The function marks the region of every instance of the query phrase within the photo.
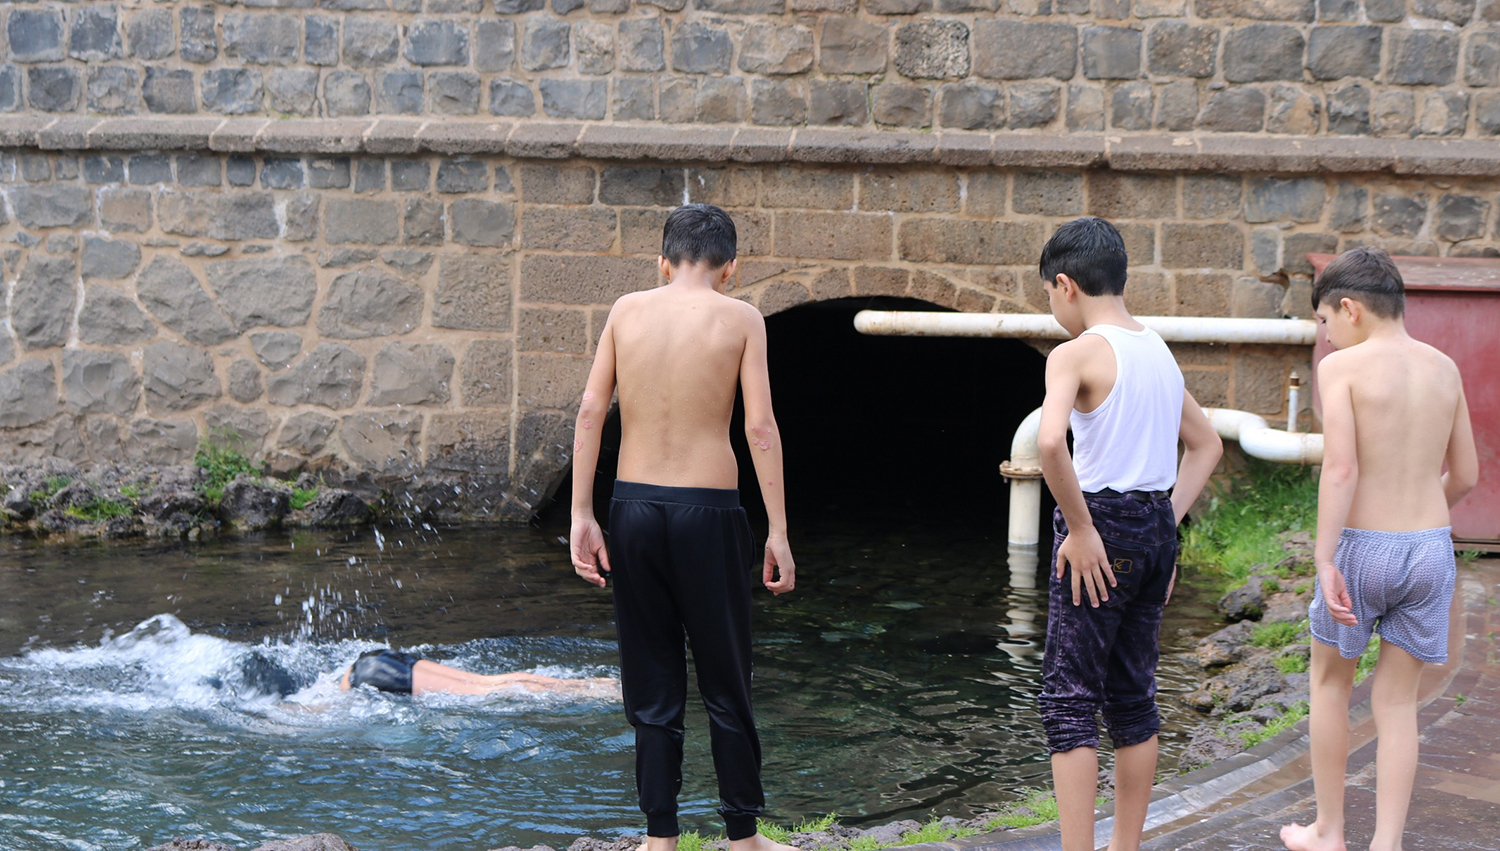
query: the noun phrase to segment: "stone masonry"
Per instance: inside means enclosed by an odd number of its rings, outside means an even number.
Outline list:
[[[813,301],[900,295],[971,313],[1046,310],[1034,263],[1053,227],[1082,213],[1107,216],[1123,230],[1133,265],[1127,300],[1142,315],[1306,317],[1311,253],[1376,243],[1400,254],[1500,256],[1500,144],[1500,3],[1357,0],[1002,0],[426,0],[261,0],[253,4],[10,4],[0,9],[0,308],[0,461],[183,463],[203,440],[232,441],[284,472],[311,471],[434,515],[524,519],[560,482],[570,463],[573,415],[609,305],[621,294],[657,284],[655,260],[665,215],[684,200],[719,203],[737,218],[742,264],[731,292],[770,315]],[[1177,346],[1198,400],[1284,417],[1287,373],[1308,371],[1305,347]]]

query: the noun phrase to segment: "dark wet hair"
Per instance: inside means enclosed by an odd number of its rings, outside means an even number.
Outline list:
[[[709,204],[696,203],[680,206],[670,214],[665,224],[663,234],[662,255],[674,266],[686,263],[705,263],[711,268],[720,268],[736,258],[737,248],[737,234],[734,222],[724,210]]]
[[[1039,265],[1040,276],[1049,284],[1054,283],[1059,274],[1065,274],[1077,283],[1085,294],[1092,296],[1121,295],[1126,285],[1128,260],[1123,238],[1115,227],[1103,218],[1085,217],[1064,223],[1044,245]]]
[[[1395,263],[1386,251],[1375,247],[1366,246],[1349,250],[1332,260],[1314,282],[1310,299],[1315,310],[1325,302],[1334,307],[1344,298],[1351,298],[1359,302],[1377,316],[1389,319],[1404,316],[1405,292],[1404,281]]]

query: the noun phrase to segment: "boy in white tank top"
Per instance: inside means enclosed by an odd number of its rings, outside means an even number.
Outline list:
[[[1176,526],[1198,496],[1222,454],[1222,444],[1201,409],[1184,388],[1181,372],[1162,339],[1131,317],[1123,302],[1128,257],[1119,231],[1101,218],[1080,218],[1061,226],[1044,248],[1039,267],[1053,315],[1074,339],[1059,345],[1048,357],[1039,444],[1043,474],[1059,506],[1054,515],[1054,569],[1051,574],[1041,711],[1050,749],[1064,851],[1094,850],[1094,806],[1098,776],[1096,716],[1101,710],[1115,748],[1116,809],[1110,851],[1138,849],[1156,768],[1159,721],[1155,702],[1159,628],[1175,576]],[[1070,457],[1067,440],[1070,423],[1076,444]],[[1178,464],[1178,440],[1187,448]]]

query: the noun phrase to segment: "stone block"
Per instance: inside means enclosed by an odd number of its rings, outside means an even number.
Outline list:
[[[561,251],[585,251],[602,252],[611,250],[615,244],[617,227],[615,210],[603,207],[556,207],[535,206],[525,209],[521,224],[523,248]]]
[[[21,70],[12,65],[0,65],[0,112],[13,112],[21,106]],[[121,94],[122,98],[129,97]]]
[[[895,66],[903,76],[916,79],[938,79],[961,78],[968,76],[971,65],[969,45],[970,29],[959,21],[927,21],[918,23],[904,24],[896,30]]]
[[[742,123],[745,117],[746,105],[745,80],[740,77],[713,77],[701,81],[694,98],[694,114],[696,123],[708,124],[717,123]]]
[[[1484,232],[1484,223],[1490,207],[1490,202],[1477,196],[1446,193],[1440,197],[1436,210],[1436,224],[1434,231],[1439,238],[1453,242],[1481,237]]]
[[[1215,18],[1232,17],[1279,21],[1312,22],[1316,13],[1314,0],[1194,0],[1194,8],[1199,18]]]
[[[475,24],[475,44],[474,65],[481,72],[505,72],[510,70],[514,64],[516,51],[516,34],[515,23],[510,20],[481,20]]]
[[[529,409],[562,409],[572,411],[577,409],[591,364],[589,358],[570,355],[554,355],[531,353],[522,353],[517,355],[519,362],[518,404]]]
[[[1184,217],[1191,219],[1218,219],[1235,217],[1240,209],[1242,192],[1242,179],[1236,176],[1224,175],[1185,175],[1182,179],[1182,200]]]
[[[45,359],[27,359],[0,374],[0,428],[14,429],[30,427],[45,422],[59,413],[61,407],[58,392],[56,375],[52,362]]]
[[[417,66],[439,66],[468,65],[470,60],[470,33],[466,24],[459,21],[443,19],[428,19],[413,22],[406,30],[406,39],[403,55],[408,61]]]
[[[1449,85],[1456,77],[1460,41],[1458,33],[1395,27],[1391,29],[1391,44],[1386,65],[1386,82],[1399,85]]]
[[[533,18],[525,22],[522,38],[520,61],[523,68],[529,71],[550,70],[567,66],[571,58],[571,27],[567,22],[551,18]]]
[[[1156,116],[1156,127],[1173,131],[1185,131],[1193,129],[1197,121],[1200,107],[1197,85],[1190,81],[1181,80],[1161,86]]]
[[[219,50],[215,11],[212,6],[187,6],[179,9],[179,54],[182,59],[196,63],[208,63],[217,58]],[[148,68],[148,80],[150,75]]]
[[[312,192],[299,192],[288,197],[283,207],[284,223],[282,238],[288,242],[303,242],[312,240],[317,236],[318,228],[319,194]]]
[[[302,338],[297,332],[287,331],[264,331],[249,335],[252,348],[260,362],[274,370],[279,370],[287,366],[300,354],[302,347]]]
[[[1306,256],[1311,253],[1337,253],[1338,236],[1334,234],[1314,233],[1293,233],[1286,236],[1283,249],[1283,267],[1286,272],[1296,275],[1312,276],[1315,270]],[[1306,301],[1298,303],[1299,308],[1304,308]]]
[[[1126,27],[1091,26],[1083,28],[1081,35],[1082,64],[1084,76],[1090,79],[1133,79],[1141,74],[1142,33],[1138,30]]]
[[[324,223],[325,238],[330,244],[359,243],[382,245],[395,243],[398,232],[398,212],[395,202],[371,199],[331,197],[325,204]]]
[[[567,308],[526,307],[521,310],[515,346],[519,351],[528,352],[586,354],[590,340],[588,333],[588,314],[583,310]]]
[[[1253,24],[1231,28],[1224,40],[1223,71],[1226,80],[1238,83],[1277,80],[1300,80],[1303,74],[1304,36],[1297,27],[1269,24]]]
[[[1083,175],[1076,173],[1048,171],[1044,172],[1018,172],[1013,176],[1012,207],[1016,213],[1031,215],[1062,216],[1077,216],[1083,212]]]
[[[341,70],[332,72],[324,78],[324,99],[330,117],[341,117],[365,115],[369,113],[372,99],[372,91],[368,81],[362,74],[352,71]]]
[[[1263,90],[1246,86],[1236,86],[1213,92],[1198,119],[1200,128],[1217,132],[1254,132],[1263,129],[1266,109],[1266,98]]]
[[[450,398],[449,388],[456,360],[446,347],[434,344],[387,342],[376,354],[371,367],[371,387],[367,404],[375,406],[444,405]]]
[[[145,397],[148,410],[154,412],[189,410],[221,397],[222,390],[210,354],[203,349],[174,342],[164,341],[145,347],[142,356]]]
[[[1312,28],[1307,49],[1307,67],[1315,79],[1334,80],[1349,77],[1374,79],[1379,71],[1383,28],[1378,26],[1321,26]]]
[[[579,71],[586,74],[601,75],[612,73],[615,67],[615,28],[599,22],[584,21],[574,24],[572,37]]]
[[[258,70],[240,68],[204,70],[201,85],[201,99],[204,110],[225,114],[244,114],[262,111],[264,92],[263,79]]]
[[[1233,284],[1233,276],[1219,273],[1202,273],[1178,272],[1174,274],[1176,304],[1173,313],[1180,316],[1225,316],[1229,313],[1230,295]],[[1206,404],[1200,399],[1200,404]]]
[[[485,162],[473,160],[445,160],[439,165],[436,181],[436,189],[443,193],[481,192],[489,189],[489,172]],[[395,180],[395,162],[392,163],[393,185]]]
[[[48,66],[26,68],[28,104],[35,109],[47,112],[70,112],[77,108],[81,99],[83,86],[79,70],[69,67]]]
[[[266,398],[272,404],[290,406],[308,404],[337,409],[352,407],[358,399],[362,387],[366,363],[363,357],[347,346],[336,343],[324,342],[318,344],[301,362],[279,375],[271,377],[267,382]]]
[[[1368,222],[1368,209],[1369,200],[1368,191],[1360,185],[1349,182],[1340,182],[1337,187],[1329,212],[1329,225],[1335,229],[1346,233],[1362,231]]]
[[[232,362],[227,371],[227,382],[229,395],[239,402],[248,404],[257,400],[264,394],[264,386],[260,370],[248,359],[241,358]]]
[[[289,189],[300,188],[304,182],[304,170],[300,159],[285,157],[266,157],[263,162],[260,176],[262,187],[270,189]]]
[[[829,16],[824,19],[820,28],[818,58],[819,68],[824,74],[874,74],[883,72],[886,68],[888,32],[884,26],[845,16]]]
[[[1167,222],[1162,225],[1161,264],[1168,268],[1199,268],[1240,269],[1244,262],[1244,238],[1238,228],[1230,224],[1199,225]]]
[[[383,113],[406,114],[421,114],[424,104],[424,84],[422,72],[414,70],[377,71],[376,78],[376,111]]]
[[[513,355],[511,342],[502,340],[475,340],[466,347],[460,367],[460,376],[462,403],[465,408],[505,408],[510,406],[513,394]]]
[[[223,53],[226,59],[232,60],[237,64],[264,65],[291,65],[297,62],[304,26],[301,16],[292,14],[266,14],[232,13],[225,15],[223,22]]]
[[[316,157],[309,160],[307,164],[308,185],[315,189],[348,189],[351,182],[351,160],[346,157]],[[181,158],[179,158],[179,175],[181,170]]]
[[[9,56],[13,61],[26,63],[60,60],[64,58],[64,22],[61,12],[53,9],[14,9],[6,20],[6,41],[9,51]]]
[[[155,336],[156,326],[136,302],[119,289],[103,284],[87,284],[84,289],[84,304],[78,315],[78,333],[80,342],[99,345],[127,345],[141,342]]]
[[[770,75],[802,74],[811,69],[814,55],[814,42],[812,30],[801,25],[783,26],[764,24],[753,24],[746,29],[741,41],[738,68],[752,73]],[[659,61],[660,30],[658,26],[656,35],[658,50],[655,60]],[[622,22],[621,31],[623,39],[626,24]],[[660,70],[656,68],[642,68],[634,70]]]
[[[652,78],[647,77],[621,77],[613,80],[612,111],[613,118],[618,121],[641,120],[648,121],[656,119],[655,94]]]
[[[183,421],[160,420],[143,417],[131,421],[129,428],[129,435],[124,444],[128,458],[138,462],[156,465],[173,465],[191,462],[199,442],[198,426],[191,420]]]
[[[1374,135],[1384,136],[1410,137],[1415,123],[1415,99],[1410,91],[1386,91],[1375,94],[1371,102],[1371,130]]]
[[[1428,204],[1426,195],[1400,195],[1392,193],[1376,194],[1374,199],[1372,224],[1375,232],[1388,236],[1405,237],[1415,237],[1420,233],[1426,219]]]
[[[145,81],[141,85],[141,97],[145,102],[145,108],[155,113],[178,114],[196,113],[198,109],[198,99],[193,92],[192,72],[181,69],[170,71],[154,67],[145,69]]]
[[[525,163],[520,166],[521,200],[530,203],[561,204],[588,204],[594,202],[597,175],[593,168],[586,166],[566,166],[538,163]]]
[[[1087,173],[1089,201],[1088,209],[1089,213],[1111,219],[1156,218],[1174,218],[1176,213],[1176,179],[1170,176],[1136,175],[1105,171]]]
[[[872,112],[875,123],[887,126],[921,128],[931,127],[933,92],[927,87],[888,83],[874,86],[871,90]]]
[[[1492,136],[1500,135],[1500,93],[1492,92],[1484,92],[1475,96],[1474,103],[1475,123],[1481,133]]]
[[[280,235],[280,226],[277,219],[275,199],[268,191],[219,195],[215,199],[214,212],[208,228],[208,236],[222,240],[272,239]]]
[[[599,180],[599,200],[605,204],[620,206],[645,206],[676,207],[682,203],[684,184],[684,173],[682,168],[642,166],[617,166],[605,168],[601,173]]]
[[[81,228],[93,224],[92,196],[88,190],[80,186],[65,184],[45,184],[30,186],[18,186],[7,190],[11,208],[18,222],[24,227],[33,229],[56,227]]]
[[[543,112],[552,117],[591,120],[601,120],[606,117],[608,105],[608,82],[603,80],[584,80],[544,78],[539,83]]]
[[[960,205],[960,188],[957,174],[950,171],[936,172],[915,171],[907,169],[891,170],[871,170],[860,176],[860,188],[861,210],[868,212],[958,212]]]
[[[386,187],[386,163],[382,159],[362,158],[355,161],[354,191],[360,194],[383,191]]]
[[[847,210],[853,206],[854,175],[843,171],[780,166],[762,173],[762,204],[767,207]]]
[[[1131,130],[1145,130],[1150,128],[1153,109],[1153,93],[1151,83],[1143,81],[1136,81],[1114,85],[1111,94],[1111,127],[1116,129]]]
[[[1326,22],[1350,22],[1358,19],[1360,11],[1358,0],[1318,0],[1317,7],[1317,19]]]
[[[1476,0],[1412,0],[1410,7],[1412,13],[1419,17],[1443,21],[1460,26],[1466,25],[1473,19],[1477,5]]]
[[[139,246],[135,243],[123,240],[110,240],[92,236],[85,236],[82,255],[82,278],[87,279],[120,279],[131,275],[140,266],[141,254]]]
[[[1364,135],[1370,133],[1370,89],[1359,82],[1331,92],[1327,97],[1328,131],[1333,134],[1354,135]]]
[[[437,200],[426,198],[412,198],[405,201],[405,213],[402,234],[402,243],[409,245],[440,245],[445,239],[445,221],[443,205]]]
[[[758,78],[751,81],[750,113],[752,122],[759,125],[778,126],[794,126],[806,123],[808,114],[808,95],[806,83],[800,79],[782,80],[767,80]]]
[[[313,412],[300,412],[287,418],[280,431],[277,447],[308,456],[316,455],[322,452],[338,424],[337,419]]]
[[[470,474],[470,488],[474,488],[473,479],[483,476],[497,476],[501,493],[506,485],[511,452],[509,418],[500,420],[480,414],[433,414],[428,428],[426,462],[429,468]],[[566,463],[566,456],[559,460],[558,468]]]
[[[696,99],[698,79],[690,77],[674,77],[660,79],[660,103],[659,116],[662,121],[680,124],[691,123],[696,120]]]
[[[27,350],[61,346],[67,343],[75,304],[78,269],[73,256],[50,257],[33,254],[14,283],[10,299],[10,324],[16,338]]]
[[[1166,21],[1152,25],[1147,42],[1148,65],[1152,74],[1201,78],[1211,77],[1215,71],[1220,35],[1217,27],[1192,25],[1179,21]]]
[[[241,332],[257,326],[295,327],[305,324],[309,317],[317,287],[314,270],[302,255],[258,259],[222,260],[206,264],[206,278],[220,305]]]
[[[414,471],[420,459],[417,440],[421,433],[422,419],[420,414],[398,413],[364,413],[348,415],[342,418],[338,436],[347,456],[361,468],[387,473],[409,474]]]
[[[148,9],[132,13],[126,23],[126,44],[128,56],[136,59],[153,60],[168,58],[176,49],[176,33],[171,9]]]
[[[1465,56],[1465,81],[1469,86],[1491,87],[1500,86],[1500,30],[1483,30],[1470,33]]]
[[[729,72],[733,46],[731,38],[727,31],[695,21],[689,21],[676,27],[672,34],[672,67],[675,71],[692,74],[721,74]]]
[[[306,62],[310,65],[328,67],[337,65],[339,54],[339,18],[314,15],[305,15],[304,20],[305,30],[303,55]]]
[[[492,81],[490,86],[489,109],[491,114],[510,117],[529,117],[536,112],[535,95],[525,84],[512,80],[501,78]]]
[[[346,16],[343,21],[343,63],[351,67],[365,68],[389,65],[397,58],[400,46],[400,34],[396,24],[368,17]]]
[[[110,5],[97,5],[75,8],[70,15],[68,54],[71,58],[87,62],[99,62],[123,57],[124,49],[117,7]]]
[[[107,155],[94,155],[84,157],[82,165],[84,178],[87,183],[93,184],[124,183],[126,179],[125,170],[125,161],[122,157]]]
[[[106,187],[99,190],[99,221],[102,226],[113,231],[143,232],[149,229],[151,224],[151,194],[148,190],[113,187]]]
[[[1065,113],[1068,130],[1072,132],[1095,132],[1104,130],[1103,90],[1096,85],[1080,84],[1073,84],[1068,87],[1068,100]]]
[[[1279,85],[1272,88],[1266,124],[1268,132],[1306,136],[1318,135],[1321,116],[1321,104],[1315,96],[1297,86]]]
[[[513,239],[515,224],[513,204],[488,201],[476,198],[467,198],[453,203],[449,206],[449,220],[454,241],[470,246],[493,247],[508,247]]]
[[[1047,237],[1043,225],[1036,222],[912,219],[902,221],[898,236],[899,256],[906,261],[974,265],[1015,265],[1034,266]]]
[[[1003,20],[978,20],[974,27],[974,72],[983,78],[1020,80],[1050,77],[1062,80],[1070,79],[1074,74],[1079,43],[1077,30],[1071,25],[1059,23],[1038,23]]]
[[[1326,188],[1323,179],[1316,177],[1286,178],[1267,178],[1250,179],[1245,196],[1244,209],[1244,221],[1251,223],[1282,222],[1315,222],[1320,218],[1326,195]]]
[[[68,412],[75,415],[86,414],[113,414],[127,416],[135,412],[141,397],[141,379],[132,366],[128,357],[113,353],[74,349],[63,351],[62,359],[64,404]]]
[[[1469,100],[1467,92],[1461,91],[1426,92],[1420,118],[1419,131],[1422,135],[1435,136],[1458,136],[1463,134],[1467,124]]]
[[[1061,110],[1062,90],[1061,85],[1048,82],[1023,83],[1010,84],[1008,92],[1008,126],[1014,129],[1031,129],[1047,127],[1056,120]]]
[[[586,305],[609,304],[623,294],[656,286],[659,275],[654,258],[587,255],[549,255],[536,254],[523,257],[520,278],[520,297],[525,302]],[[509,292],[507,288],[504,315],[505,330],[509,328]]]
[[[872,14],[885,15],[911,15],[931,11],[933,7],[933,0],[865,0],[866,10]]]
[[[305,69],[276,69],[270,73],[267,79],[266,90],[269,97],[269,107],[271,111],[291,115],[312,115],[315,109],[318,75],[317,70]]]
[[[967,83],[951,83],[942,85],[939,90],[939,120],[943,128],[970,130],[992,129],[1004,127],[1006,115],[1004,93],[998,87]]]
[[[655,72],[665,70],[665,35],[659,19],[653,17],[622,21],[618,27],[618,40],[619,62],[621,69],[626,71]],[[753,35],[755,28],[747,30],[742,46],[742,54],[760,49]],[[808,59],[810,65],[810,49]],[[809,47],[811,38],[809,33]]]
[[[435,327],[463,330],[508,331],[512,328],[512,264],[510,258],[491,256],[445,256],[441,258],[437,287],[434,292],[431,324]]]

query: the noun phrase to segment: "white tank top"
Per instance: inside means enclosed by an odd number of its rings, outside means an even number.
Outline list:
[[[1178,459],[1177,448],[1184,395],[1184,380],[1175,359],[1160,335],[1149,329],[1133,331],[1114,325],[1095,325],[1084,332],[1102,337],[1114,351],[1117,372],[1114,386],[1104,401],[1090,413],[1070,412],[1070,423],[1074,438],[1073,460],[1082,491],[1095,492],[1108,488],[1118,491],[1168,491],[1175,483]]]

